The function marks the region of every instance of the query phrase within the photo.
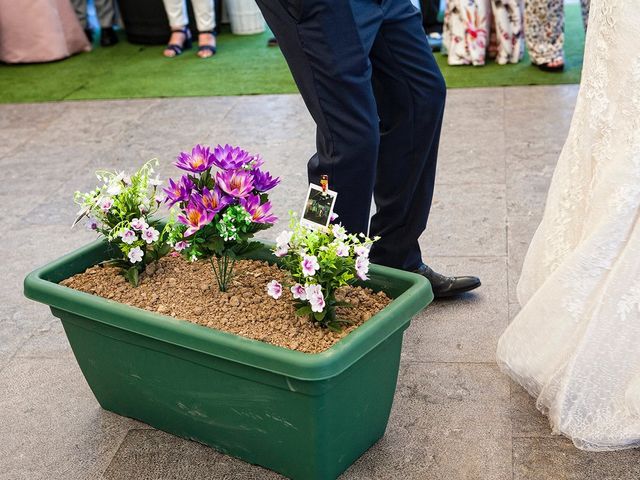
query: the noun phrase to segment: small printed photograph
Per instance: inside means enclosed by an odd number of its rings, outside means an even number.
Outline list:
[[[321,187],[311,184],[309,188],[305,203],[301,220],[302,224],[309,227],[315,228],[328,226],[337,196],[336,192],[329,190],[323,191]]]

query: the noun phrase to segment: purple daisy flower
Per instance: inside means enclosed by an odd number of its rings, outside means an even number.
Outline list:
[[[213,163],[223,170],[232,170],[241,168],[255,158],[247,152],[239,147],[233,147],[227,144],[223,145],[225,146],[219,145],[214,148],[213,155]]]
[[[201,145],[196,145],[192,150],[191,154],[183,152],[178,156],[174,165],[180,169],[195,173],[200,173],[210,168],[214,162],[214,157],[211,153],[209,147],[205,147]]]
[[[256,168],[257,169],[252,170],[254,186],[255,189],[260,192],[266,192],[271,189],[278,185],[280,181],[280,177],[273,178],[269,172],[264,172]]]
[[[273,224],[277,221],[277,217],[273,216],[271,211],[272,207],[271,202],[260,203],[260,196],[250,194],[247,197],[240,199],[240,205],[251,215],[253,223],[269,224]]]
[[[225,207],[230,204],[232,200],[227,196],[222,193],[219,189],[214,187],[211,191],[204,187],[200,196],[196,194],[199,202],[208,210],[214,214],[218,213],[220,211]]]
[[[229,170],[231,171],[219,172],[216,175],[216,182],[220,189],[231,196],[238,198],[244,198],[254,190],[253,177],[250,172],[242,170]]]
[[[168,187],[162,190],[167,194],[165,201],[172,206],[180,202],[185,202],[189,200],[192,191],[195,185],[187,175],[183,175],[179,181],[174,183],[173,179],[168,179]]]
[[[177,219],[181,223],[189,227],[184,234],[185,237],[189,237],[208,224],[213,220],[214,214],[206,209],[203,205],[198,202],[190,201],[184,211],[184,214],[178,215]]]

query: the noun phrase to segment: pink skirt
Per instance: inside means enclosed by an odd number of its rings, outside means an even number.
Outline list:
[[[30,0],[26,1],[6,0],[0,0],[0,61],[8,63],[25,63],[46,62],[62,59],[83,51],[90,51],[91,47],[80,24],[77,19],[69,0]]]

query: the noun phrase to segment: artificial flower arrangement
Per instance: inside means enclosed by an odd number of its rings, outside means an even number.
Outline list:
[[[95,176],[103,183],[88,193],[76,192],[74,196],[75,201],[81,208],[75,221],[74,226],[83,218],[87,217],[87,227],[106,238],[114,250],[113,258],[104,263],[120,267],[122,275],[134,286],[138,285],[141,273],[147,265],[170,252],[170,247],[166,242],[166,231],[153,216],[157,211],[162,200],[157,191],[162,182],[157,177],[151,178],[154,172],[153,165],[157,166],[157,161],[150,161],[131,176],[123,172],[98,171]]]
[[[190,153],[182,152],[174,165],[185,172],[177,181],[170,179],[165,190],[167,203],[171,206],[177,206],[178,214],[173,216],[169,223],[170,227],[169,242],[190,261],[209,259],[220,291],[227,291],[237,257],[261,246],[258,242],[250,241],[254,234],[273,225],[277,219],[272,213],[272,208],[267,192],[279,184],[279,178],[273,178],[268,172],[261,170],[263,160],[238,147],[217,145],[214,149],[197,144]]]
[[[350,307],[348,303],[338,301],[335,296],[337,288],[355,283],[357,279],[368,280],[370,247],[377,238],[371,239],[362,234],[356,235],[347,233],[341,224],[333,224],[325,228],[314,229],[301,225],[292,214],[290,229],[284,231],[276,238],[276,246],[273,251],[275,256],[280,258],[282,267],[289,272],[293,284],[284,286],[274,279],[267,286],[267,293],[275,299],[280,299],[286,286],[292,294],[297,316],[308,316],[310,320],[330,329],[338,331],[350,321],[337,317],[336,307]]]

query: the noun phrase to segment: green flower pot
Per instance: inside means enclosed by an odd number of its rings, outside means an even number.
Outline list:
[[[394,299],[388,307],[329,349],[319,354],[308,354],[279,347],[153,313],[58,285],[60,281],[106,259],[106,243],[98,240],[29,274],[23,284],[28,298],[50,305],[53,314],[61,320],[77,361],[97,400],[104,409],[142,421],[161,430],[208,445],[219,451],[268,468],[294,479],[334,479],[383,435],[387,424],[396,386],[403,334],[413,316],[433,299],[429,281],[418,275],[372,264],[370,288],[384,291]],[[266,244],[264,249],[253,253],[252,258],[273,260]]]

